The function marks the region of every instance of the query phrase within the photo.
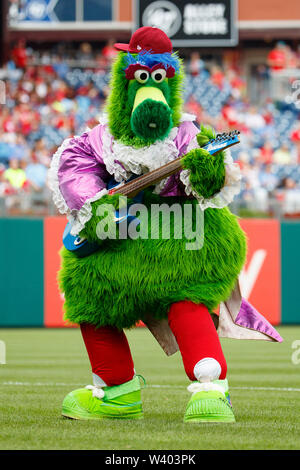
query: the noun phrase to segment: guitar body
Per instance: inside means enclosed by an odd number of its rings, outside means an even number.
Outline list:
[[[88,242],[88,240],[79,236],[74,236],[70,233],[72,227],[70,223],[68,223],[65,228],[63,235],[63,244],[66,249],[70,252],[81,258],[81,257],[85,257],[93,253],[99,249],[99,243],[94,243]]]

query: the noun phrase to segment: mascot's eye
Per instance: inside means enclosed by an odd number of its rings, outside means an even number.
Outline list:
[[[151,75],[152,79],[157,83],[159,83],[163,81],[165,79],[166,75],[166,70],[164,69],[158,69],[154,71],[153,71]]]
[[[149,77],[149,72],[147,70],[141,69],[140,70],[136,70],[134,74],[135,79],[140,83],[146,83],[148,81]]]

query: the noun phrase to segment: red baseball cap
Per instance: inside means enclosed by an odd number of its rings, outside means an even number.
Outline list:
[[[140,28],[134,32],[130,40],[129,44],[119,43],[114,44],[114,47],[118,50],[123,51],[127,51],[133,53],[138,53],[144,50],[151,51],[153,54],[170,53],[172,52],[172,45],[171,41],[165,33],[159,28],[145,26]]]

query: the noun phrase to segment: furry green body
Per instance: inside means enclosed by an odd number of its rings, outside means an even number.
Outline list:
[[[204,213],[204,244],[202,249],[186,250],[186,238],[176,239],[171,235],[170,239],[140,239],[110,240],[100,241],[99,251],[85,258],[80,258],[63,248],[61,252],[62,260],[62,268],[59,274],[60,289],[65,295],[65,318],[74,323],[87,322],[98,326],[105,325],[113,325],[119,328],[128,328],[133,326],[148,313],[157,318],[166,317],[169,307],[172,303],[186,299],[198,303],[203,303],[211,311],[228,298],[245,261],[246,249],[246,239],[235,218],[228,209],[206,209]],[[138,137],[131,126],[132,109],[136,93],[143,86],[132,79],[129,83],[124,74],[125,54],[120,53],[113,67],[110,94],[107,107],[110,131],[116,140],[137,148],[152,144],[157,137],[149,137],[149,130],[144,130],[145,138]],[[202,148],[190,151],[184,158],[183,163],[184,168],[190,170],[190,181],[197,193],[205,197],[209,197],[217,193],[224,186],[225,172],[223,153],[213,157]],[[180,73],[160,84],[156,84],[150,79],[146,86],[156,86],[163,94],[172,112],[170,124],[178,127],[181,115],[183,70],[180,66]],[[117,196],[106,196],[92,203],[92,218],[87,222],[81,235],[92,241],[97,241],[96,228],[101,219],[97,214],[97,208],[100,204],[111,203],[116,209],[118,205]],[[150,189],[145,191],[143,203],[150,209],[151,204],[198,204],[196,199],[156,196]],[[198,138],[199,148],[215,135],[211,129],[202,127]],[[145,111],[151,100],[147,100],[135,110],[142,123]],[[165,130],[159,138],[165,138]]]
[[[119,328],[130,328],[146,314],[150,313],[157,318],[166,317],[170,305],[175,302],[187,299],[197,303],[204,303],[211,312],[221,302],[228,298],[245,261],[246,249],[245,235],[240,228],[236,218],[228,209],[223,209],[207,209],[204,213],[204,246],[198,250],[186,250],[186,239],[146,239],[106,240],[102,242],[99,251],[85,258],[78,258],[63,248],[61,252],[62,258],[62,267],[59,276],[61,290],[65,293],[65,318],[71,322],[78,323],[86,322],[98,325],[113,325]],[[159,197],[147,191],[144,198],[144,204],[148,207],[153,203],[182,204],[186,202],[197,204],[195,199],[189,200],[185,198]]]

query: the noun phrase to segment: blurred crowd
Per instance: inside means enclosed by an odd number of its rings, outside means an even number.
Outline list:
[[[76,49],[68,49],[64,46],[57,46],[53,52],[32,50],[21,41],[11,50],[11,58],[4,68],[0,70],[0,78],[6,83],[6,102],[0,105],[0,211],[30,213],[34,212],[49,213],[54,210],[47,184],[47,171],[53,154],[65,138],[76,135],[97,124],[108,90],[110,64],[116,53],[111,41],[101,50],[95,51],[89,43],[83,43]],[[186,59],[185,106],[186,111],[196,115],[198,122],[210,125],[220,132],[236,129],[241,130],[241,143],[232,149],[233,158],[240,164],[243,176],[242,191],[234,204],[237,212],[247,211],[254,214],[300,215],[300,132],[299,109],[291,100],[274,101],[268,96],[256,101],[255,106],[249,97],[247,84],[237,63],[207,61],[202,59],[198,52],[194,52]],[[294,51],[284,43],[278,43],[268,56],[264,72],[266,81],[271,80],[273,74],[286,69],[299,69],[300,61],[299,51]]]

